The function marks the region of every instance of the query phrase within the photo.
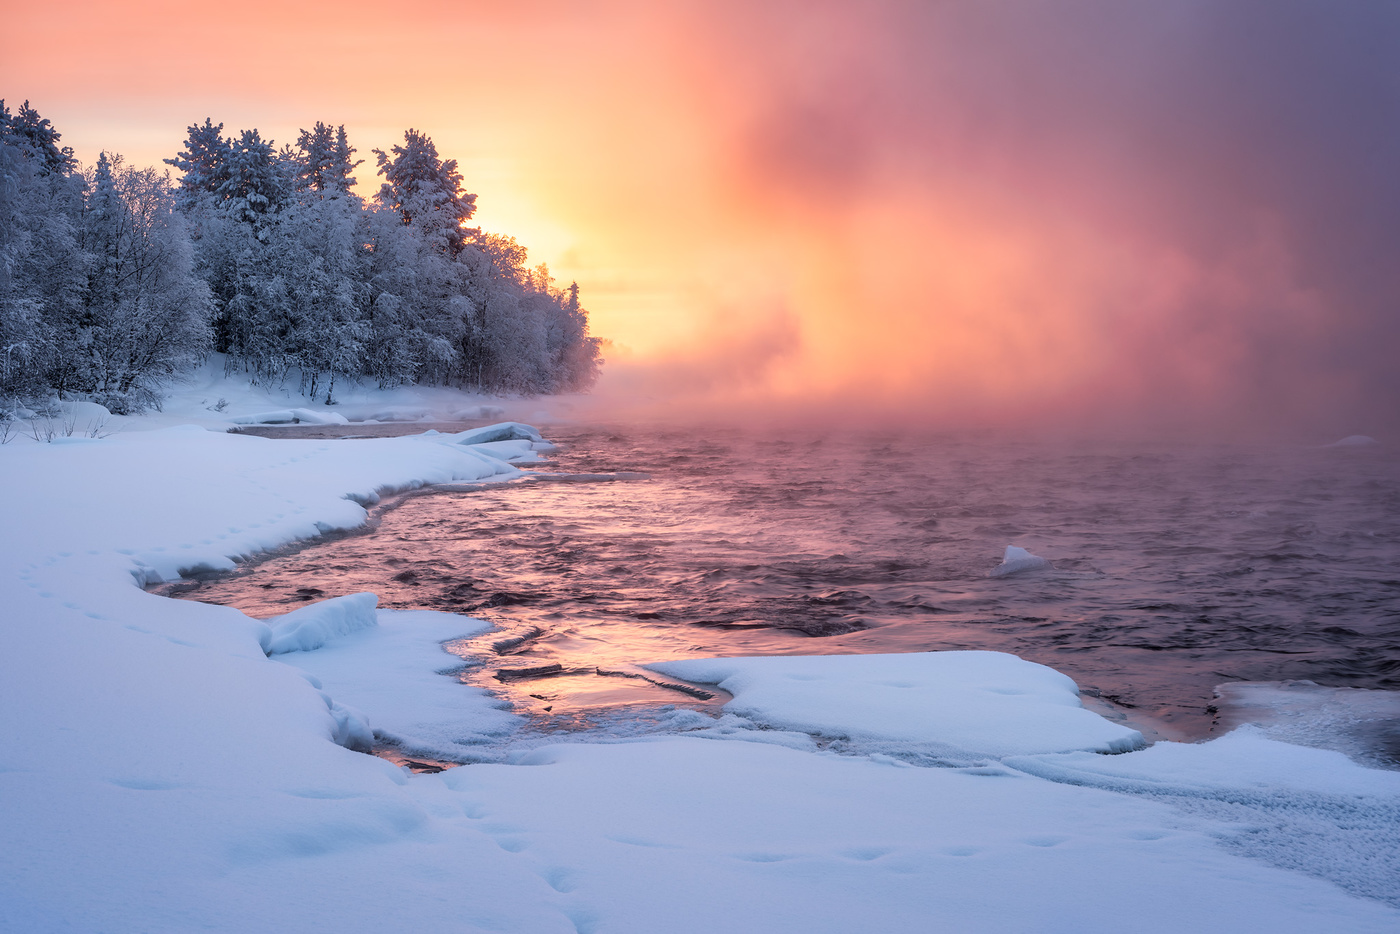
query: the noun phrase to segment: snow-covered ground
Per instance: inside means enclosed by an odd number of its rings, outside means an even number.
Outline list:
[[[1400,808],[1400,774],[1361,767],[1338,753],[1282,743],[1248,726],[1212,743],[1142,745],[1138,734],[1079,708],[1072,681],[1054,671],[997,653],[654,662],[669,676],[721,685],[735,696],[720,719],[678,710],[668,732],[615,743],[502,744],[520,722],[491,697],[442,673],[459,663],[440,643],[481,631],[483,623],[443,613],[378,611],[369,596],[342,598],[263,623],[232,609],[156,597],[137,586],[360,523],[378,494],[434,482],[504,482],[520,475],[510,463],[544,448],[525,428],[354,441],[273,440],[222,433],[233,418],[302,411],[321,419],[445,418],[488,403],[444,392],[347,393],[333,410],[209,375],[156,414],[41,443],[25,437],[0,447],[0,476],[9,494],[0,551],[0,930],[19,932],[339,931],[706,932],[960,931],[965,932],[1393,931],[1400,929],[1394,841]],[[372,733],[419,753],[475,762],[437,774],[413,774],[360,751]]]

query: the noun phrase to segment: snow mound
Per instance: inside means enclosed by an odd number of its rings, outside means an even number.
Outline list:
[[[452,443],[464,445],[476,445],[493,442],[519,440],[534,442],[543,442],[544,440],[540,433],[532,426],[516,422],[505,422],[459,432],[449,436]]]
[[[323,692],[322,696],[326,703],[334,724],[332,739],[337,744],[356,751],[369,753],[374,747],[374,734],[367,719],[356,709],[339,703]]]
[[[95,419],[100,420],[112,418],[112,412],[106,407],[96,402],[80,400],[64,400],[60,407],[63,414],[76,421]]]
[[[280,425],[300,423],[318,425],[342,425],[349,424],[349,420],[342,414],[335,412],[319,412],[304,408],[276,410],[246,415],[231,416],[226,420],[235,425]]]
[[[267,621],[271,629],[271,639],[267,650],[269,655],[318,649],[335,638],[376,626],[377,595],[370,593],[359,593],[318,602]]]
[[[735,695],[724,709],[767,725],[852,740],[862,747],[901,744],[941,753],[993,757],[1079,750],[1116,754],[1143,746],[1142,734],[1111,722],[1081,707],[1075,682],[1058,671],[1008,654],[981,650],[922,653],[845,656],[801,656],[684,660],[645,666],[664,674],[691,682],[714,684]]]
[[[1341,439],[1330,444],[1323,446],[1328,448],[1347,447],[1356,447],[1369,446],[1378,444],[1377,440],[1369,436],[1361,435],[1353,435]]]
[[[1012,545],[1008,545],[1005,551],[1002,563],[990,572],[990,576],[994,578],[1004,577],[1025,571],[1051,567],[1050,562],[1043,558],[1032,554],[1028,550]]]

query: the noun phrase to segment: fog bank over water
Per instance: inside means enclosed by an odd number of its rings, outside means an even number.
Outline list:
[[[1400,10],[1377,6],[1250,2],[1132,5],[1074,2],[959,5],[742,4],[693,12],[686,25],[708,50],[685,61],[726,105],[725,188],[736,227],[762,238],[780,312],[768,295],[752,310],[730,307],[684,347],[638,359],[615,359],[602,391],[638,392],[704,411],[740,406],[874,412],[948,425],[1054,423],[1236,434],[1381,432],[1396,425],[1400,220],[1400,126],[1393,120],[1400,93],[1392,61],[1400,34]]]

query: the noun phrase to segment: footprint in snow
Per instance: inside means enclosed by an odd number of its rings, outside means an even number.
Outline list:
[[[1145,841],[1155,841],[1169,836],[1168,832],[1157,830],[1135,830],[1127,833],[1126,836],[1131,839]]]
[[[1023,842],[1030,846],[1041,847],[1053,847],[1065,842],[1070,838],[1062,835],[1036,835],[1026,838]]]
[[[877,846],[865,846],[846,849],[839,851],[839,855],[851,859],[863,861],[871,861],[893,852],[893,847]]]
[[[572,893],[577,887],[576,874],[567,868],[559,867],[553,867],[538,873],[552,889],[562,894]]]
[[[618,835],[607,835],[606,839],[622,844],[634,846],[653,848],[678,849],[677,845],[660,842],[637,837]]]

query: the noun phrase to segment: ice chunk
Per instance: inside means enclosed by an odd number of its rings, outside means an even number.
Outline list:
[[[375,626],[376,622],[377,595],[370,593],[359,593],[318,602],[267,621],[272,631],[268,654],[315,650],[335,638]]]
[[[544,440],[538,431],[532,426],[516,422],[506,422],[465,431],[450,435],[453,444],[474,445],[492,442],[518,440],[540,442]]]
[[[1081,707],[1075,682],[1058,671],[1005,653],[981,651],[942,652],[848,656],[806,656],[685,660],[645,666],[686,681],[717,685],[735,695],[725,709],[771,726],[851,739],[871,748],[886,744],[918,744],[949,753],[996,756],[1075,750],[1122,752],[1143,746],[1142,734],[1111,722]]]
[[[999,578],[1025,571],[1051,567],[1050,562],[1043,558],[1032,554],[1028,550],[1012,545],[1008,545],[1004,553],[1003,562],[990,572],[990,577]]]
[[[1325,446],[1330,448],[1343,447],[1357,447],[1368,446],[1378,444],[1377,440],[1369,436],[1361,435],[1351,435]]]
[[[307,424],[340,425],[349,424],[349,420],[338,412],[319,412],[304,408],[276,410],[246,415],[230,416],[227,421],[237,425],[275,425],[303,423]]]

